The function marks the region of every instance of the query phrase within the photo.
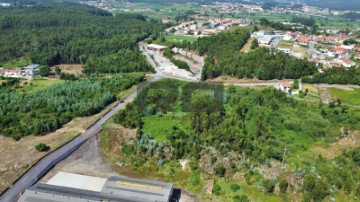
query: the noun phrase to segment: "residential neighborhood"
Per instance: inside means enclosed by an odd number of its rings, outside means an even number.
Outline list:
[[[18,78],[22,78],[31,79],[38,74],[39,70],[39,65],[37,64],[33,64],[23,67],[5,68],[0,68],[0,76]]]

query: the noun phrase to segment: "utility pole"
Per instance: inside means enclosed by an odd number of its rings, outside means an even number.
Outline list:
[[[284,162],[287,149],[285,146],[284,151],[284,152],[282,160],[282,165]]]

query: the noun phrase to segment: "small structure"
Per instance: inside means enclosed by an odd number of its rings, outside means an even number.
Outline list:
[[[173,185],[169,183],[131,178],[113,176],[108,179],[62,172],[60,172],[45,184],[39,183],[26,190],[20,198],[18,202],[39,201],[47,201],[78,202],[109,201],[132,202],[169,202],[173,192]]]
[[[280,90],[286,93],[290,94],[291,90],[290,92],[292,86],[290,82],[286,81],[282,81],[277,83],[274,85],[275,88]]]
[[[166,51],[167,46],[163,46],[155,44],[149,44],[146,46],[147,50],[149,50],[159,53],[157,54],[161,54],[165,49]]]

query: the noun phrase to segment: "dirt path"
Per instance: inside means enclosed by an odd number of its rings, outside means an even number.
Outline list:
[[[245,52],[246,53],[250,51],[251,49],[251,45],[254,39],[255,38],[249,38],[247,42],[240,51],[241,52]]]
[[[319,86],[319,92],[321,101],[325,104],[328,104],[331,100],[330,92],[328,87],[325,87]]]

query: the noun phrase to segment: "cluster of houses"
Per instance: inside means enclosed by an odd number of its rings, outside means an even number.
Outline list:
[[[230,27],[239,26],[247,26],[253,22],[252,20],[237,19],[231,18],[211,18],[213,19],[196,20],[184,22],[181,23],[172,27],[168,28],[165,32],[177,35],[187,35],[204,36],[218,33],[222,30],[226,30],[232,28]],[[164,23],[169,22],[168,18],[163,20]]]
[[[296,14],[301,13],[317,15],[341,15],[348,11],[339,11],[332,9],[324,8],[320,8],[306,5],[302,2],[300,7],[293,7],[294,3],[299,5],[299,2],[295,2],[290,5],[285,6],[280,4],[269,9],[264,9],[263,4],[247,2],[248,3],[228,2],[216,2],[211,5],[201,5],[204,11],[201,12],[210,12],[214,10],[220,13],[232,14],[253,13],[279,14],[286,13],[291,13]]]
[[[354,44],[344,45],[345,40],[353,39],[360,42],[360,39],[356,37],[356,35],[352,33],[347,34],[343,33],[339,33],[335,35],[312,35],[303,34],[300,32],[295,32],[287,31],[289,32],[277,31],[271,32],[271,33],[263,31],[257,31],[252,34],[252,37],[256,38],[261,46],[275,48],[280,51],[282,51],[292,55],[292,56],[300,58],[305,58],[305,54],[294,51],[292,47],[296,46],[305,49],[306,55],[309,61],[314,62],[318,65],[322,64],[325,67],[351,67],[356,65],[355,60],[360,60],[360,47],[358,47]],[[291,47],[282,47],[277,44],[282,41],[286,41],[291,43]],[[278,43],[273,43],[276,39]]]
[[[357,39],[355,35],[351,33],[347,34],[343,33],[338,33],[340,34],[327,36],[328,35],[298,35],[295,40],[300,44],[304,46],[309,46],[313,43],[311,50],[308,51],[308,60],[314,62],[319,65],[320,63],[326,67],[351,67],[356,65],[356,62],[351,60],[352,56],[353,56],[355,60],[360,58],[360,48],[353,44],[348,45],[344,45],[344,41],[347,40],[352,39],[356,40],[360,42],[360,39]]]
[[[12,68],[0,68],[0,76],[18,78],[22,78],[31,79],[38,74],[39,70],[39,65],[37,64],[32,64],[24,67]]]

